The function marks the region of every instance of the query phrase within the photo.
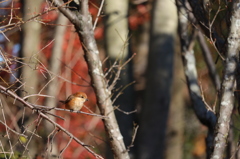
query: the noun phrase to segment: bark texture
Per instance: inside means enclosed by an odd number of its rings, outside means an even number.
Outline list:
[[[216,127],[216,134],[214,140],[214,148],[213,153],[211,158],[214,159],[220,159],[224,158],[224,152],[227,144],[230,124],[232,112],[234,105],[234,90],[235,86],[234,85],[236,78],[236,72],[237,64],[239,61],[239,48],[240,42],[239,44],[240,34],[240,0],[235,0],[237,1],[233,1],[233,6],[232,10],[231,23],[230,32],[227,40],[228,44],[227,54],[225,62],[225,68],[223,76],[223,81],[221,86],[221,90],[222,96],[220,102],[220,110],[218,119]]]

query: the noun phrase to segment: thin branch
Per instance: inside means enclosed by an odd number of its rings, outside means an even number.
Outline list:
[[[10,138],[10,136],[8,130],[9,130],[8,127],[4,127],[6,128],[6,135],[8,139],[8,141],[10,148],[11,152],[9,158],[11,158],[14,153],[12,145]],[[0,98],[0,104],[2,115],[5,125],[7,125],[6,122],[6,120],[3,108],[2,100]]]
[[[31,140],[32,139],[34,134],[36,134],[36,132],[42,120],[42,117],[38,116],[38,117],[35,129],[34,128],[33,132],[27,142],[25,146],[25,150],[23,152],[24,155],[25,151],[28,151],[29,153],[28,146],[30,144]]]
[[[214,83],[216,90],[218,91],[220,90],[220,86],[221,84],[219,75],[217,74],[216,67],[214,63],[213,58],[209,49],[207,45],[203,35],[201,31],[198,31],[198,40],[200,44],[204,58],[208,68],[209,72],[211,78],[213,83]]]
[[[133,133],[132,137],[131,144],[128,146],[126,151],[130,151],[130,148],[134,146],[134,144],[133,144],[135,140],[139,126],[139,125],[134,124]]]
[[[25,100],[30,97],[36,97],[34,96],[42,97],[55,98],[54,96],[45,95],[41,94],[33,94],[23,97],[24,101]]]
[[[119,106],[115,106],[114,108],[119,111],[127,115],[129,115],[137,112],[137,109],[134,110],[129,112],[124,111],[119,108]]]
[[[73,138],[70,137],[69,141],[65,147],[61,150],[59,155],[60,157],[67,148],[70,144]]]
[[[93,30],[95,30],[99,16],[100,16],[103,6],[105,0],[102,0],[99,8],[98,13],[93,26]]]
[[[110,118],[108,116],[104,116],[97,114],[89,113],[81,111],[74,111],[66,109],[57,108],[53,108],[56,110],[65,111],[75,113],[79,113],[87,115],[94,116],[102,118]]]
[[[215,114],[217,112],[214,112],[212,108],[211,109],[211,105],[210,107],[209,105],[206,101],[205,99],[204,92],[203,90],[201,81],[199,81],[199,85],[202,96],[202,100],[206,106],[206,110],[207,109],[211,111]]]
[[[53,139],[56,134],[60,131],[59,129],[55,127],[53,131],[49,134],[47,138],[48,140],[47,139],[46,153],[48,150],[49,145],[50,145],[49,152],[51,152],[52,151]],[[54,137],[51,137],[52,136]],[[47,154],[46,155],[47,157]]]
[[[39,105],[28,103],[31,104],[34,108],[35,109],[46,112],[46,111],[55,110],[61,111],[65,111],[73,113],[78,113],[87,115],[94,116],[102,118],[107,118],[109,117],[93,113],[89,113],[81,111],[77,111],[66,109],[59,108],[53,107],[51,107]],[[62,117],[56,116],[60,118]],[[52,115],[54,114],[49,114]]]
[[[129,63],[134,57],[136,54],[135,52],[132,56],[121,65],[117,67],[117,72],[114,78],[112,83],[109,87],[110,92],[114,87],[116,84],[116,83],[120,76],[120,74],[125,65]]]
[[[0,124],[1,122],[6,128],[7,126],[7,130],[8,129],[12,132],[19,136],[23,136],[23,137],[27,138],[27,136],[21,133],[19,133],[12,129],[6,124],[0,120]]]

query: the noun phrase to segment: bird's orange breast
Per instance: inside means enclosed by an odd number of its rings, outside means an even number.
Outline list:
[[[81,99],[83,98],[78,98],[76,97],[70,100],[70,101],[66,103],[66,108],[69,109],[76,111],[78,111],[82,108],[85,101],[86,100]]]

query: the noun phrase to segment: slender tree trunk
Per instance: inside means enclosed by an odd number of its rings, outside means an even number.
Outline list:
[[[56,27],[55,34],[55,40],[53,48],[52,55],[50,61],[50,71],[57,75],[60,73],[61,64],[60,59],[62,58],[63,50],[62,46],[63,46],[64,37],[66,29],[66,25],[68,21],[68,20],[65,16],[60,13],[57,22],[57,24],[61,24],[61,26]],[[57,77],[53,75],[49,80],[52,80],[49,84],[47,88],[47,93],[50,97],[51,96],[57,97],[59,91],[60,91],[58,79]],[[52,143],[51,148],[48,148],[48,157],[50,157],[52,155],[56,155],[58,154],[58,150],[57,141]],[[50,107],[54,107],[58,105],[58,102],[56,98],[46,98],[45,104],[43,104]],[[54,126],[50,123],[47,121],[45,121],[45,132],[44,130],[45,135],[49,135],[54,129]],[[50,117],[54,122],[56,118],[51,116]],[[56,111],[52,110],[51,113],[55,114],[55,112]],[[47,142],[47,138],[46,141],[44,142]],[[51,149],[51,153],[50,151]]]
[[[224,158],[224,154],[227,143],[227,138],[229,134],[229,130],[232,112],[234,105],[234,96],[235,86],[236,74],[237,64],[239,61],[239,50],[240,28],[239,24],[240,18],[240,7],[239,9],[240,0],[235,0],[237,1],[233,1],[233,6],[232,10],[231,23],[230,32],[228,38],[228,46],[226,59],[225,64],[225,68],[223,76],[223,80],[221,88],[222,88],[222,96],[220,102],[220,110],[218,120],[216,127],[216,135],[214,139],[215,143],[214,144],[214,148],[213,153],[211,159],[220,159]]]
[[[40,44],[41,24],[33,21],[34,22],[30,22],[23,25],[22,34],[22,45],[21,56],[24,57],[24,63],[29,64],[22,68],[22,75],[21,75],[23,83],[25,83],[24,88],[25,92],[21,92],[23,96],[37,93],[38,91],[37,84],[38,86],[38,77],[37,72],[35,69],[38,62],[37,62],[36,58],[38,58],[37,52],[38,53],[40,46]],[[32,15],[37,13],[40,11],[40,7],[42,2],[42,0],[22,0],[23,8],[23,20],[26,20],[33,16]],[[36,97],[32,97],[27,100],[30,102],[35,103],[36,101]]]
[[[39,52],[40,44],[41,24],[34,21],[33,21],[23,25],[22,30],[22,41],[21,48],[20,57],[24,58],[23,63],[27,64],[22,67],[19,79],[22,80],[23,86],[21,87],[25,90],[20,92],[20,95],[23,97],[27,95],[30,95],[38,93],[38,76],[36,68],[38,61],[36,60],[38,57],[37,53]],[[29,19],[33,16],[32,15],[40,12],[40,8],[42,1],[43,0],[22,0],[23,18],[24,21]],[[38,151],[37,140],[33,139],[30,143],[31,151],[31,155],[34,156],[39,153]],[[23,118],[25,124],[29,122],[33,119],[27,118],[30,114],[27,109]],[[37,102],[37,98],[38,97],[35,96],[28,98],[28,102],[32,103],[36,103]]]
[[[167,122],[169,110],[171,89],[173,74],[174,45],[175,44],[174,40],[176,35],[177,27],[177,16],[176,7],[174,3],[170,0],[165,1],[161,0],[155,0],[153,3],[152,15],[150,33],[150,45],[148,61],[148,65],[146,73],[147,80],[146,83],[146,89],[143,106],[140,113],[139,129],[138,136],[138,154],[137,158],[139,159],[160,158],[164,158],[166,131]]]

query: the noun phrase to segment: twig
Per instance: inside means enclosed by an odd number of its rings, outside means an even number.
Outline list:
[[[100,117],[103,118],[108,118],[110,117],[100,115],[98,114],[93,114],[81,111],[75,111],[67,109],[57,108],[53,108],[56,110],[65,111],[75,113],[79,113],[87,115]]]
[[[4,55],[2,48],[0,46],[0,53],[5,62],[6,65],[9,71],[16,81],[20,82],[21,83],[22,83],[14,74],[11,70],[11,69],[8,63],[9,59],[8,61]]]
[[[205,99],[204,92],[203,90],[201,81],[199,81],[199,85],[201,93],[202,99],[202,100],[206,106],[207,109],[211,111],[215,114],[215,112],[213,110],[206,101]]]
[[[69,140],[69,141],[65,147],[61,150],[59,156],[61,156],[66,149],[70,144],[73,138],[71,136]]]
[[[63,119],[61,120],[66,120],[62,117],[51,113],[45,111],[45,113],[55,117],[58,118]]]
[[[118,70],[117,71],[116,75],[113,80],[112,84],[110,85],[108,89],[109,89],[110,92],[114,87],[116,84],[116,83],[120,76],[121,71],[127,63],[128,63],[133,59],[136,54],[135,52],[133,55],[120,66],[117,67]]]
[[[211,52],[207,45],[203,35],[201,31],[198,31],[198,40],[200,44],[202,51],[203,56],[207,65],[211,79],[215,86],[217,91],[219,91],[221,83],[220,80],[218,73],[217,75],[216,67],[214,63],[213,58],[211,54]]]
[[[75,111],[67,109],[58,108],[54,107],[51,107],[39,105],[28,103],[31,104],[33,106],[34,106],[35,109],[42,111],[47,111],[54,110],[65,111],[73,113],[79,113],[87,115],[100,117],[103,118],[109,118],[106,116],[104,116],[97,114],[94,113],[85,106],[84,107],[88,109],[88,110],[92,112],[90,113],[89,113],[81,111]],[[61,118],[62,117],[56,116],[57,117]],[[49,114],[52,115],[54,114]]]
[[[71,71],[77,75],[85,82],[89,84],[90,87],[90,82],[88,81],[84,78],[71,68],[63,62],[61,61],[64,66],[70,69],[71,69]]]
[[[0,145],[2,150],[2,154],[3,153],[5,158],[7,158],[7,154],[6,156],[7,152],[5,152],[2,142],[2,140],[0,140]]]
[[[212,33],[213,35],[212,30],[213,27],[212,26],[215,21],[217,16],[221,10],[221,8],[220,1],[218,0],[219,4],[218,9],[211,22],[209,19],[209,25],[208,23],[209,27],[209,38],[211,41],[213,46],[217,52],[219,56],[220,56],[222,60],[225,60],[225,58],[219,51],[219,50],[216,45],[216,40],[213,40]],[[211,17],[210,13],[211,14],[209,10],[209,16],[208,14],[209,18]]]
[[[124,93],[122,92],[129,86],[135,83],[135,81],[132,82],[123,87],[116,96],[113,100],[112,102],[115,103],[115,102],[120,95]]]
[[[103,6],[105,0],[102,0],[99,8],[98,13],[93,26],[93,30],[95,30],[97,22],[102,10]]]
[[[23,97],[24,101],[25,100],[30,97],[37,96],[42,97],[55,98],[54,96],[45,95],[41,94],[33,94]]]
[[[139,128],[139,125],[134,124],[133,134],[132,137],[131,144],[127,147],[126,151],[130,151],[130,148],[134,146],[133,144],[135,140],[138,128]]]
[[[52,146],[54,136],[61,130],[55,127],[53,131],[49,134],[47,138],[48,140],[47,139],[47,144],[48,146],[46,146],[46,151],[45,149],[46,153],[48,150],[49,145],[50,145],[49,152],[53,151],[52,150]],[[53,137],[51,137],[52,135]],[[46,154],[47,157],[47,153]]]
[[[127,115],[129,115],[137,112],[137,109],[134,110],[129,112],[124,111],[119,108],[119,106],[115,106],[114,108],[119,111]]]
[[[25,151],[28,151],[29,153],[28,145],[30,144],[32,137],[33,139],[33,135],[34,135],[42,120],[42,117],[39,115],[37,119],[37,121],[35,129],[34,128],[33,132],[30,137],[28,141],[27,142],[26,146],[25,147],[24,145],[25,149],[23,152],[24,155]]]
[[[9,144],[11,152],[9,158],[11,158],[13,154],[14,154],[12,145],[9,134],[8,129],[8,127],[4,127],[6,128],[6,135],[8,139]],[[4,113],[2,102],[1,98],[0,101],[0,105],[3,118],[5,125],[6,123],[6,119]]]
[[[12,129],[6,124],[0,120],[0,124],[1,122],[6,128],[7,126],[7,130],[8,129],[14,133],[19,136],[23,136],[23,137],[27,138],[27,136],[23,134],[19,133]]]

